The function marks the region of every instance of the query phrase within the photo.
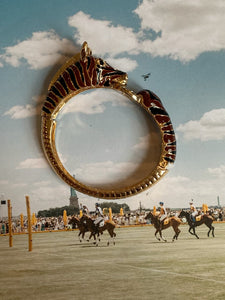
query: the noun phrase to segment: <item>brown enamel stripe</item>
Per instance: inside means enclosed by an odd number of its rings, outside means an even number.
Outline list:
[[[72,64],[70,68],[73,70],[76,80],[77,80],[77,85],[78,83],[79,87],[85,87],[85,85],[83,81],[81,76],[80,71],[77,67],[78,66],[73,65]]]
[[[59,100],[55,94],[51,91],[48,93],[48,97],[55,101],[57,104],[59,101]]]
[[[83,87],[89,86],[97,84],[97,73],[95,67],[95,60],[93,57],[89,57],[88,61],[84,62],[80,61],[73,65],[72,65],[66,70],[63,73],[52,86],[45,101],[44,105],[47,109],[43,110],[49,114],[56,106],[59,102],[59,98],[65,97],[69,92],[69,90],[75,91]]]
[[[168,134],[164,134],[164,137],[163,138],[166,143],[170,142],[168,143],[170,143],[175,141],[176,139],[175,140],[175,135],[173,134],[174,135]]]
[[[170,119],[161,101],[155,94],[148,90],[143,90],[137,93],[142,96],[144,106],[150,110],[156,121],[160,124],[163,135],[163,140],[166,144],[164,148],[166,152],[164,155],[164,159],[169,162],[174,162],[176,155],[176,140],[172,124]]]
[[[90,57],[90,63],[88,69],[88,73],[90,77],[93,87],[94,86],[97,84],[97,73],[95,69],[95,61],[93,57]]]
[[[91,80],[87,71],[87,60],[86,62],[82,61],[80,61],[80,65],[81,65],[83,71],[84,79],[86,86],[91,86]]]
[[[48,102],[46,100],[44,105],[46,105],[44,106],[52,110],[55,109],[53,108],[55,107]]]
[[[173,127],[171,123],[169,125],[165,126],[162,127],[162,130],[165,131],[173,131]]]
[[[71,78],[68,72],[67,73],[67,69],[63,74],[64,75],[62,75],[66,83],[70,90],[74,91],[78,89],[75,87],[74,86],[71,80]]]
[[[167,123],[170,119],[169,116],[157,115],[155,115],[155,119],[161,124]]]
[[[169,151],[176,152],[176,146],[171,146],[169,143],[165,148],[166,151]]]
[[[65,97],[67,94],[62,85],[61,86],[61,82],[60,84],[57,80],[54,84],[55,86],[59,91],[62,96]]]

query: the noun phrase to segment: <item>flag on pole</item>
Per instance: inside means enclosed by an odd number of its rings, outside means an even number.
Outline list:
[[[113,209],[109,208],[109,219],[112,223],[112,210]]]
[[[32,215],[32,222],[31,220],[32,224],[32,225],[36,225],[37,221],[35,214],[34,212]]]
[[[65,227],[68,223],[67,213],[65,209],[63,212],[63,217],[64,225]]]

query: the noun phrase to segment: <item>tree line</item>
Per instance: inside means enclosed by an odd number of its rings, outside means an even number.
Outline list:
[[[38,211],[37,216],[38,217],[56,217],[63,216],[63,211],[66,210],[67,214],[68,215],[72,215],[79,214],[80,209],[72,206],[65,206],[61,207],[51,208],[47,210],[42,210]],[[123,212],[129,212],[130,210],[129,206],[126,203],[120,204],[113,202],[104,202],[99,204],[102,209],[107,208],[105,209],[111,208],[113,213],[120,213],[120,209],[123,208]]]

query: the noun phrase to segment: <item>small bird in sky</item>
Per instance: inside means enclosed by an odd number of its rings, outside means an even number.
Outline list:
[[[150,77],[151,73],[146,73],[148,74],[143,74],[142,77],[144,78],[144,82],[145,81]]]

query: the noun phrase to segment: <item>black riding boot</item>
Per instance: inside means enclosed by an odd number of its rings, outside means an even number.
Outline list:
[[[190,218],[191,221],[194,226],[195,221],[195,217],[191,215]]]

